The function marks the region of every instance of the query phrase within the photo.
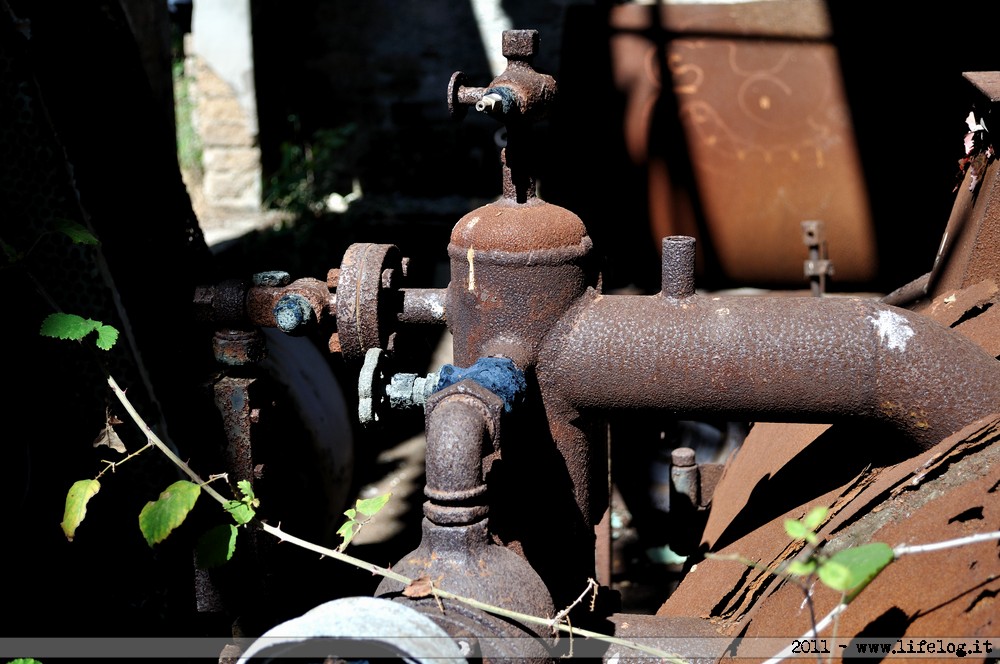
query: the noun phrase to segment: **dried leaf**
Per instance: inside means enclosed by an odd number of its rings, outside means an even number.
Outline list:
[[[125,445],[109,422],[108,426],[103,428],[93,443],[93,447],[107,446],[116,451],[123,454],[127,452]]]
[[[402,590],[402,595],[413,598],[421,598],[433,595],[433,584],[428,576],[422,575],[415,579]]]

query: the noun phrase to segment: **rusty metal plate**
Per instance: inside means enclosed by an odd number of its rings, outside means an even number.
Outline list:
[[[650,8],[631,4],[614,7],[611,13],[613,66],[616,85],[626,94],[626,144],[632,161],[647,166],[651,228],[657,237],[680,233],[700,235],[706,247],[711,246],[726,277],[745,283],[802,284],[802,261],[806,253],[799,241],[799,223],[810,218],[824,221],[829,233],[829,252],[842,282],[866,282],[875,276],[877,265],[875,238],[864,180],[835,49],[824,38],[825,11],[815,3],[801,3],[787,16],[811,16],[791,23],[781,39],[774,28],[764,30],[754,18],[768,2],[741,6],[721,5],[697,10],[665,4],[657,30]],[[708,237],[697,232],[694,211],[674,184],[680,174],[670,172],[665,150],[688,150]],[[666,66],[687,145],[664,146],[653,143],[665,130],[657,125],[674,120],[657,115]],[[726,35],[756,36],[760,39],[736,39]]]

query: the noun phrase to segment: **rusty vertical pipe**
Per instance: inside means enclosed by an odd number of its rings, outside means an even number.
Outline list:
[[[421,545],[393,566],[394,570],[412,578],[426,576],[437,587],[491,604],[534,615],[552,615],[554,611],[551,596],[543,581],[525,560],[509,549],[494,544],[490,534],[483,459],[498,445],[503,399],[473,381],[465,380],[435,393],[428,401],[426,419],[427,434],[425,503]],[[534,634],[531,628],[485,614],[451,600],[435,600],[428,597],[414,600],[414,606],[428,614],[450,634],[468,638],[471,634],[519,639]],[[406,602],[403,585],[391,579],[384,579],[376,591],[376,596],[391,596]]]
[[[696,255],[695,238],[686,236],[669,236],[662,239],[661,297],[685,298],[695,294],[695,261]]]
[[[482,466],[488,432],[485,410],[474,403],[474,397],[457,393],[440,402],[428,416],[426,425],[427,439],[425,457],[425,494],[429,500],[424,504],[424,515],[436,525],[467,525],[485,519],[488,510],[485,499],[486,487]]]

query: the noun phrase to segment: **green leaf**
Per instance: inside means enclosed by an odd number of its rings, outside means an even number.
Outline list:
[[[60,525],[69,542],[73,540],[76,530],[84,519],[86,515],[88,501],[100,491],[100,483],[95,479],[76,481],[68,491],[64,513],[64,518]]]
[[[831,560],[827,560],[820,565],[818,571],[818,575],[823,583],[832,589],[841,592],[846,592],[851,586],[851,573],[849,568],[842,564]]]
[[[237,482],[238,488],[242,494],[241,502],[253,508],[257,508],[260,504],[260,500],[256,498],[251,483],[247,480],[241,480]]]
[[[805,517],[801,523],[810,531],[815,532],[825,519],[829,511],[827,507],[823,506],[816,506]]]
[[[342,551],[346,548],[360,528],[360,524],[352,519],[344,523],[338,530],[336,534],[339,535],[343,538],[343,542],[339,545],[338,550]]]
[[[40,335],[59,339],[80,340],[102,325],[96,321],[73,314],[59,313],[54,313],[47,316],[43,322],[40,331]]]
[[[847,594],[847,602],[852,599],[894,559],[894,553],[889,545],[876,542],[843,550],[835,554],[820,566],[819,571],[820,579],[831,588]]]
[[[8,263],[13,264],[21,260],[22,258],[21,254],[12,246],[0,239],[0,250],[2,250],[6,258]]]
[[[119,336],[119,331],[113,326],[102,324],[97,329],[98,337],[96,343],[99,348],[106,351],[111,349],[117,341]]]
[[[800,521],[792,519],[786,519],[784,522],[784,528],[786,532],[791,538],[799,540],[805,540],[813,533]]]
[[[40,661],[32,658],[18,658],[10,661],[6,664],[43,664]]]
[[[98,335],[97,346],[103,350],[108,350],[113,347],[119,337],[119,331],[112,326],[91,319],[87,319],[74,314],[54,313],[47,316],[41,325],[40,334],[47,337],[68,340],[81,340],[92,332],[96,331]]]
[[[356,505],[357,511],[369,517],[373,516],[379,512],[387,503],[392,493],[388,493],[383,495],[368,499],[356,501]]]
[[[97,245],[100,243],[90,230],[78,223],[67,219],[60,219],[56,221],[55,230],[64,234],[70,238],[76,244]]]
[[[229,500],[224,505],[224,509],[230,513],[238,525],[243,525],[251,521],[255,515],[255,510],[243,501]]]
[[[139,517],[139,525],[143,535],[150,547],[164,540],[173,530],[181,525],[190,511],[194,506],[201,492],[201,486],[183,479],[172,484],[161,493],[157,501],[149,501],[141,511]]]
[[[344,513],[348,518],[352,520],[356,518],[357,514],[357,511],[353,508],[349,508],[349,509],[344,512]]]
[[[201,536],[196,546],[196,557],[197,565],[204,570],[220,566],[231,559],[234,553],[238,531],[235,525],[229,524],[222,524],[211,529]]]
[[[817,567],[817,562],[813,559],[809,559],[805,561],[794,560],[790,562],[786,569],[786,573],[796,576],[807,576],[813,573]]]

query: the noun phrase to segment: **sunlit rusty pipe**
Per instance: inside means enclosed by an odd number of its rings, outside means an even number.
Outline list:
[[[446,303],[447,291],[443,289],[431,289],[410,288],[401,290],[402,296],[402,308],[396,318],[402,323],[439,324],[446,321]]]
[[[429,410],[426,423],[427,441],[425,455],[426,495],[429,499],[424,507],[425,516],[434,523],[440,525],[464,525],[480,521],[487,516],[486,487],[483,470],[483,458],[486,454],[487,441],[492,437],[490,431],[497,426],[489,421],[497,414],[490,414],[478,394],[487,390],[481,388],[475,395],[455,391],[444,399],[435,400]],[[462,388],[475,386],[469,381]]]
[[[717,417],[762,421],[829,422],[861,418],[890,424],[922,449],[931,446],[968,423],[995,411],[1000,404],[1000,364],[980,347],[926,317],[871,300],[847,298],[727,297],[602,296],[591,290],[548,336],[539,359],[538,377],[543,389],[579,409],[655,408],[682,418]]]
[[[890,425],[912,441],[917,452],[1000,407],[1000,364],[982,349],[938,323],[914,313],[868,299],[713,296],[695,295],[693,280],[694,241],[690,238],[670,238],[664,243],[663,292],[653,296],[602,295],[590,288],[552,327],[539,348],[535,370],[552,440],[563,462],[576,504],[574,539],[592,541],[591,530],[607,507],[607,492],[600,466],[604,448],[596,422],[610,410],[655,409],[669,417],[831,423],[861,418]]]

